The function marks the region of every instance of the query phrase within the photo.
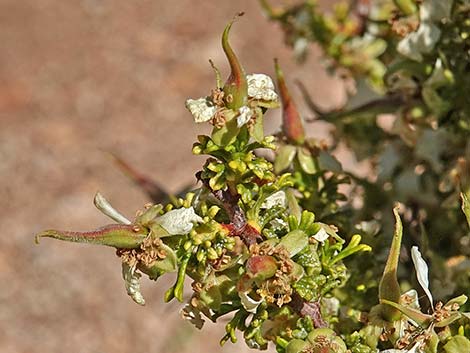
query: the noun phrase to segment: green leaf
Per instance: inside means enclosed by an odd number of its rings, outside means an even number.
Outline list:
[[[443,347],[446,353],[457,353],[470,352],[470,340],[463,336],[457,335],[459,336],[453,336]]]
[[[342,172],[342,166],[340,162],[332,155],[329,153],[325,151],[320,151],[318,158],[319,168],[322,170],[330,171],[333,172],[338,173]]]
[[[298,146],[297,151],[297,158],[302,169],[305,173],[310,174],[314,174],[318,172],[318,168],[315,164],[314,158],[309,151],[304,148]]]
[[[425,314],[417,310],[397,303],[384,299],[380,299],[380,304],[385,304],[391,306],[401,312],[410,319],[414,321],[422,327],[427,328],[431,322],[433,317],[430,315]]]
[[[280,242],[277,246],[284,246],[290,254],[290,258],[294,256],[304,249],[308,244],[308,237],[306,233],[301,230],[297,229],[290,232],[282,238]]]
[[[296,147],[292,145],[283,145],[278,149],[274,164],[274,170],[276,174],[278,174],[287,169],[288,169],[292,162],[296,154]]]
[[[467,296],[462,294],[463,295],[461,295],[457,297],[453,298],[447,302],[446,303],[444,306],[446,307],[451,306],[454,304],[458,304],[460,306],[464,305],[467,302],[468,298]]]
[[[285,190],[287,203],[289,211],[293,215],[298,219],[302,218],[301,217],[301,209],[295,196],[293,188],[289,188]]]
[[[255,112],[256,114],[255,123],[250,129],[250,133],[253,138],[258,142],[261,143],[264,139],[263,115],[262,111],[260,109],[256,109]]]
[[[437,322],[436,321],[435,327],[439,328],[448,326],[457,320],[459,320],[462,316],[460,312],[452,312],[449,317],[446,318],[441,321]]]
[[[226,146],[233,143],[235,141],[240,129],[238,128],[236,119],[232,118],[225,123],[225,125],[220,128],[214,127],[211,137],[216,144],[220,146]]]
[[[178,301],[183,302],[183,296],[184,282],[186,273],[186,269],[189,262],[190,256],[191,258],[191,253],[187,253],[181,262],[181,263],[179,267],[177,281],[174,288],[174,293],[175,297]]]
[[[174,251],[170,247],[163,243],[159,245],[160,250],[163,250],[165,254],[165,258],[161,260],[154,262],[151,266],[147,266],[139,265],[139,270],[148,275],[150,279],[156,279],[163,274],[176,271],[177,267],[177,257]]]

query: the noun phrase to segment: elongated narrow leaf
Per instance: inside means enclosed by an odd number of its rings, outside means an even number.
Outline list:
[[[422,327],[425,328],[431,323],[432,317],[431,315],[425,314],[417,310],[385,299],[381,299],[380,302],[381,304],[385,304],[390,306],[400,311],[401,312],[410,319],[412,320]]]

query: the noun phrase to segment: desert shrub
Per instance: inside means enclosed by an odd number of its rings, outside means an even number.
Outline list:
[[[206,320],[216,321],[224,315],[230,318],[220,343],[235,342],[239,330],[250,348],[267,349],[270,341],[278,352],[391,352],[470,352],[470,314],[465,312],[469,285],[470,167],[470,122],[466,75],[469,63],[470,1],[370,0],[336,4],[332,13],[321,13],[314,0],[277,8],[266,1],[259,1],[270,18],[283,26],[287,40],[300,60],[305,57],[310,41],[320,45],[331,69],[356,86],[346,106],[333,111],[320,110],[301,84],[303,95],[318,120],[333,124],[333,147],[305,135],[304,126],[279,63],[275,62],[277,89],[269,75],[246,74],[228,40],[233,21],[228,24],[222,35],[222,45],[232,72],[224,83],[214,63],[215,88],[199,99],[187,99],[186,106],[196,122],[213,125],[211,134],[198,136],[192,153],[208,157],[196,176],[200,186],[177,197],[165,194],[155,185],[137,178],[153,200],[131,220],[117,212],[99,192],[95,197],[95,206],[116,222],[91,232],[47,230],[36,236],[115,247],[122,262],[122,273],[127,294],[139,305],[146,304],[138,282],[144,274],[153,281],[168,273],[176,272],[176,282],[165,293],[164,301],[184,301],[183,316],[200,329]],[[343,169],[331,153],[338,142],[345,142],[359,160],[370,161],[372,177],[364,178]],[[265,136],[263,129],[264,112],[282,106],[282,129],[274,136]],[[183,298],[185,276],[192,278],[192,297]],[[389,128],[378,122],[385,112],[394,125]],[[350,193],[340,193],[340,184],[350,184]],[[275,151],[272,159],[263,150]]]

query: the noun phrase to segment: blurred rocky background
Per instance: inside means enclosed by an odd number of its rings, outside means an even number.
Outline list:
[[[191,154],[191,148],[197,134],[208,131],[206,126],[196,126],[184,106],[185,98],[206,95],[216,83],[207,59],[212,58],[226,76],[228,71],[220,44],[220,36],[226,23],[240,10],[247,14],[235,24],[231,33],[231,41],[247,71],[273,74],[273,58],[278,56],[305,118],[310,116],[293,83],[294,78],[302,79],[322,107],[331,108],[343,101],[344,94],[339,81],[327,76],[315,50],[303,66],[296,65],[290,50],[283,45],[281,31],[276,25],[267,21],[255,0],[224,1],[216,0],[140,0],[136,1],[114,0],[0,0],[0,231],[0,353],[99,353],[248,352],[241,337],[239,343],[219,347],[218,342],[224,333],[223,325],[210,325],[201,333],[179,318],[180,303],[164,304],[162,297],[173,277],[155,283],[144,279],[142,288],[148,304],[140,308],[126,295],[120,273],[120,262],[112,249],[66,243],[44,239],[38,247],[34,244],[33,235],[46,228],[88,230],[110,222],[92,205],[93,196],[98,189],[123,213],[130,217],[148,201],[144,193],[127,179],[114,165],[109,153],[117,154],[174,193],[193,182],[195,173],[204,160]],[[269,114],[268,131],[276,131],[280,121],[280,111]],[[326,134],[327,128],[314,125],[309,133],[320,137]]]

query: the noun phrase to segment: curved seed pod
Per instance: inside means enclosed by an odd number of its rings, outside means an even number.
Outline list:
[[[291,97],[284,79],[285,78],[276,58],[275,63],[275,69],[277,78],[278,86],[282,102],[283,116],[283,121],[282,126],[283,132],[289,141],[295,144],[303,144],[305,140],[305,134],[302,120],[300,115],[294,102]]]
[[[57,230],[47,230],[40,233],[35,236],[36,243],[39,243],[40,238],[44,237],[48,237],[60,240],[79,243],[86,243],[109,246],[117,248],[124,248],[129,249],[134,248],[138,248],[142,242],[148,235],[146,230],[132,225],[112,224],[97,229],[97,230],[86,232],[63,231]]]
[[[398,213],[398,205],[393,210],[396,221],[394,234],[388,258],[385,267],[382,278],[379,284],[379,299],[381,303],[384,300],[398,303],[400,299],[400,288],[397,277],[397,272],[400,252],[403,229],[401,219]],[[398,320],[400,316],[400,312],[397,308],[390,306],[385,306],[383,309],[383,315],[385,319],[391,322]]]
[[[225,95],[225,102],[227,107],[233,110],[237,110],[246,104],[248,95],[248,86],[245,72],[229,43],[228,38],[231,27],[236,18],[234,18],[225,28],[222,37],[222,47],[228,59],[231,70],[231,72],[223,88]],[[237,16],[244,15],[242,13]]]

